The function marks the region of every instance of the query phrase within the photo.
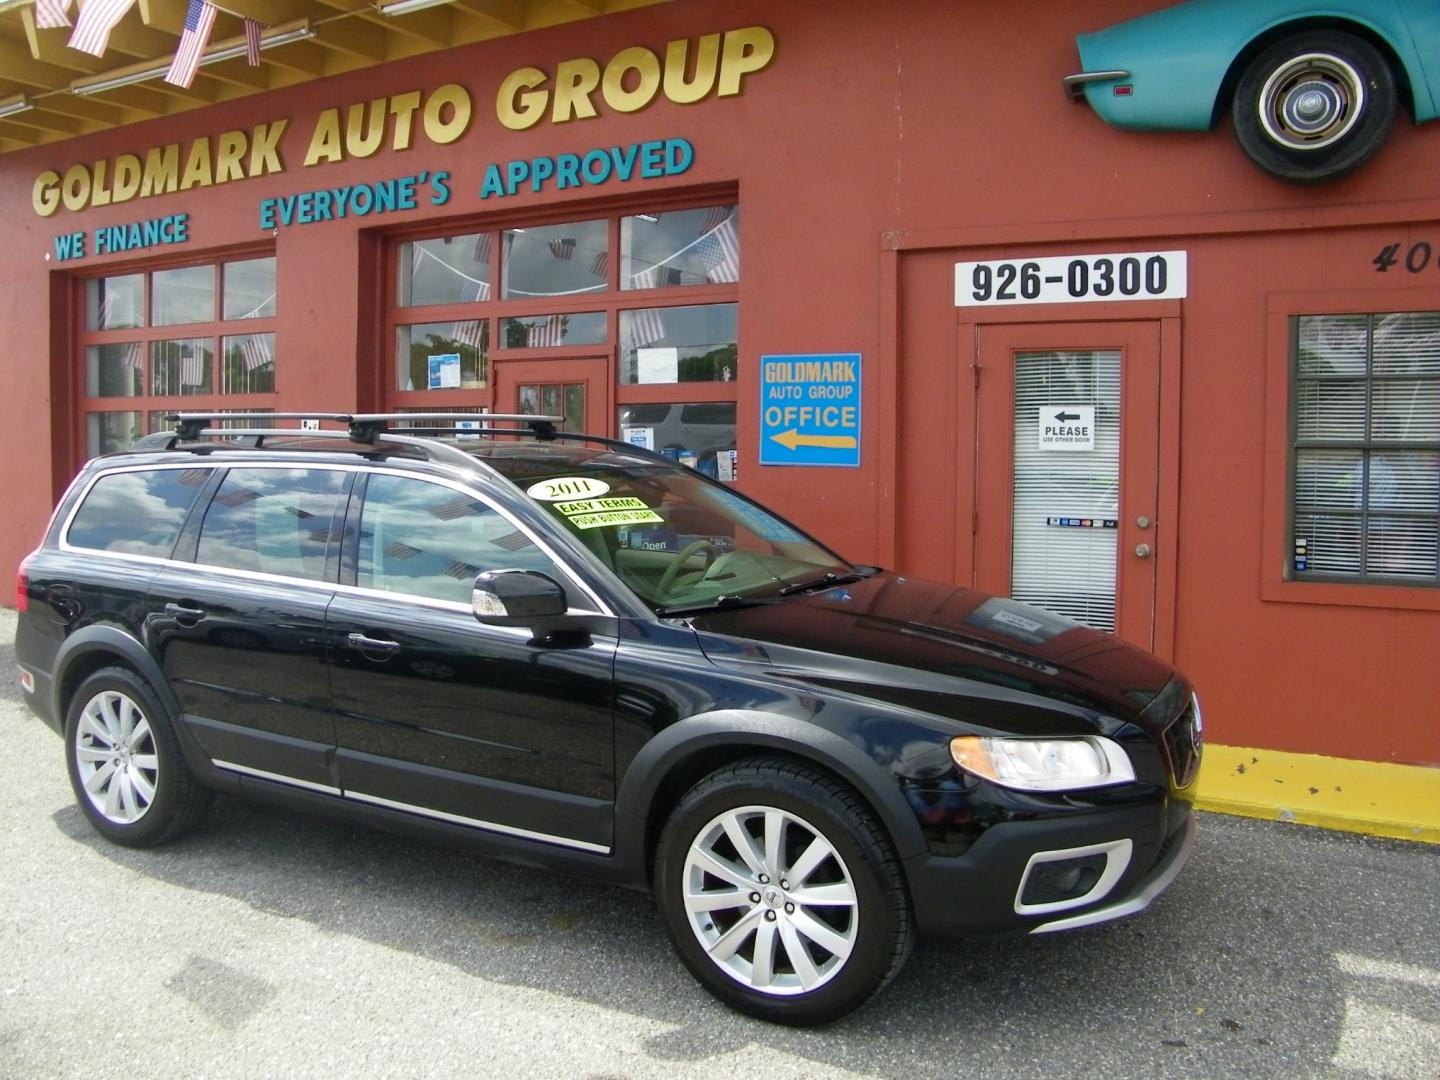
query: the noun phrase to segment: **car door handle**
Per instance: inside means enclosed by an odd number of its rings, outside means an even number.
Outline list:
[[[350,647],[361,651],[389,653],[400,649],[400,643],[396,641],[374,639],[360,633],[350,633],[347,638],[347,642]]]
[[[173,602],[164,604],[164,612],[179,619],[188,619],[197,621],[203,618],[206,613],[204,609],[187,607]]]

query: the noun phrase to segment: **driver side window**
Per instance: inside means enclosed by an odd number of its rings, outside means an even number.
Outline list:
[[[411,477],[375,474],[368,481],[361,518],[356,585],[362,588],[469,604],[475,575],[487,570],[516,569],[540,571],[562,583],[566,580],[550,558],[504,516],[486,504],[452,488]]]

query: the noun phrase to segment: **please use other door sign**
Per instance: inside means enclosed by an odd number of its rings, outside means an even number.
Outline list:
[[[859,467],[861,410],[861,355],[857,354],[835,354],[771,355],[761,357],[761,428],[759,464],[764,465],[793,465]]]

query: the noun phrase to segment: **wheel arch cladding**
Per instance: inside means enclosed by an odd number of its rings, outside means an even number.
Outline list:
[[[1376,48],[1391,70],[1400,101],[1410,112],[1413,119],[1417,113],[1409,71],[1394,43],[1377,27],[1371,24],[1335,16],[1296,18],[1267,27],[1253,38],[1236,54],[1219,86],[1212,111],[1211,128],[1215,127],[1231,106],[1237,86],[1246,69],[1266,49],[1290,36],[1315,31],[1335,31],[1351,34]]]
[[[106,667],[119,666],[132,669],[146,682],[171,714],[178,717],[182,711],[180,705],[157,663],[140,642],[120,628],[106,625],[96,625],[81,630],[70,636],[58,650],[55,663],[55,676],[52,686],[52,706],[63,727],[74,693],[89,676]]]
[[[900,861],[928,850],[913,812],[890,771],[852,743],[809,722],[766,713],[725,711],[693,717],[669,726],[648,742],[627,767],[617,794],[618,826],[644,831],[632,838],[647,865],[653,858],[654,847],[668,817],[688,789],[709,773],[742,759],[766,757],[789,759],[829,774],[850,790],[875,815]]]

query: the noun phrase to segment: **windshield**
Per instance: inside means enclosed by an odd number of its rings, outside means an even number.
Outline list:
[[[648,605],[662,614],[715,605],[777,598],[808,586],[819,586],[855,576],[856,569],[767,510],[723,486],[689,470],[625,454],[598,454],[591,457],[549,462],[491,459],[492,463],[553,516]]]

